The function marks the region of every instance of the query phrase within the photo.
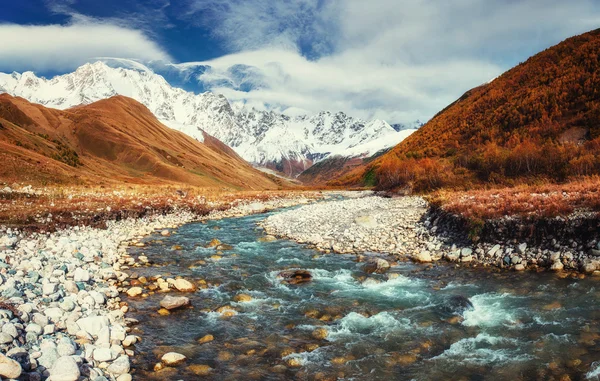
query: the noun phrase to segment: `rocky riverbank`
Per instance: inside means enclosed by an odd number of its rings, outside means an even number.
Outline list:
[[[447,215],[435,208],[431,208],[425,200],[419,197],[384,198],[380,197],[365,197],[348,200],[319,203],[271,216],[261,224],[269,234],[313,245],[323,252],[352,253],[378,252],[390,254],[398,258],[410,258],[418,262],[428,263],[444,259],[465,266],[489,266],[519,271],[549,269],[568,275],[568,271],[600,274],[600,244],[597,238],[586,235],[585,243],[576,241],[571,233],[562,241],[558,227],[555,235],[551,240],[539,243],[516,239],[518,235],[511,237],[511,229],[504,229],[502,221],[496,222],[497,229],[503,229],[504,233],[492,241],[473,243],[460,220]],[[563,229],[573,230],[566,219]]]
[[[4,227],[0,232],[0,376],[7,379],[69,381],[74,380],[112,380],[122,381],[131,380],[129,358],[136,354],[134,345],[139,338],[130,334],[130,325],[137,323],[125,317],[128,308],[118,295],[125,290],[122,284],[127,282],[129,268],[139,266],[126,252],[129,245],[143,246],[139,238],[161,229],[167,229],[163,234],[170,234],[170,229],[195,220],[236,217],[299,204],[306,204],[319,195],[314,194],[306,195],[298,194],[294,197],[242,202],[226,210],[218,209],[202,217],[184,209],[168,215],[155,215],[142,218],[107,222],[105,229],[78,226],[52,233],[36,233],[28,234]]]

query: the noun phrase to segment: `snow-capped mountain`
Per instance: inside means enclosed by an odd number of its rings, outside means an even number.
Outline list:
[[[172,86],[162,77],[141,64],[135,68],[113,68],[102,62],[83,65],[74,72],[49,79],[38,77],[32,72],[5,74],[0,72],[0,92],[6,92],[52,108],[64,109],[83,104],[87,104],[116,95],[128,96],[145,105],[163,124],[203,141],[202,130],[233,148],[238,154],[251,163],[279,170],[289,175],[295,175],[323,158],[334,155],[351,156],[368,156],[399,143],[413,130],[398,131],[382,120],[364,121],[353,118],[341,112],[336,113],[322,112],[313,116],[287,116],[280,113],[250,109],[241,105],[232,106],[224,96],[208,92],[197,94]]]

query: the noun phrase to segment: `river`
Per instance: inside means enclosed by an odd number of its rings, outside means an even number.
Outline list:
[[[176,234],[165,238],[158,234],[145,238],[146,247],[130,249],[133,257],[144,253],[154,266],[130,269],[137,276],[181,276],[195,283],[206,281],[206,288],[185,295],[191,299],[192,308],[177,310],[165,317],[158,314],[159,302],[166,294],[156,293],[145,298],[125,298],[131,307],[128,315],[141,322],[134,330],[143,340],[135,346],[134,380],[196,380],[194,364],[209,365],[213,371],[202,379],[225,380],[550,380],[598,380],[600,353],[600,279],[561,278],[551,273],[513,272],[455,268],[450,264],[423,265],[400,261],[385,274],[366,274],[354,256],[320,253],[303,245],[285,240],[260,242],[264,232],[256,223],[270,214],[252,216],[188,224],[179,228]],[[307,269],[313,274],[313,281],[300,285],[285,284],[276,275],[288,268]],[[152,369],[163,354],[172,350],[188,357],[184,364],[156,372]],[[216,249],[203,247],[214,238],[233,247],[216,256]],[[455,306],[456,296],[468,297],[474,307],[463,310]],[[236,314],[227,318],[215,310],[230,305]],[[235,302],[233,297],[242,293],[253,297],[250,302]],[[215,340],[200,345],[197,340],[211,334]],[[319,327],[325,328],[326,338],[313,334]]]

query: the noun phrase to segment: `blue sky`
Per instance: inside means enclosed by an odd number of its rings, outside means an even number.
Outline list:
[[[600,27],[600,2],[591,0],[287,0],[22,0],[0,1],[0,72],[32,70],[46,76],[68,72],[99,57],[118,57],[138,60],[145,63],[158,61],[178,64],[177,69],[189,70],[198,65],[208,65],[212,68],[196,79],[206,88],[222,93],[233,101],[243,101],[256,107],[272,107],[288,113],[317,112],[322,109],[339,110],[364,118],[381,118],[393,122],[408,122],[418,119],[427,119],[467,90],[491,79],[537,52],[573,35]],[[240,66],[244,74],[242,82],[240,78]]]

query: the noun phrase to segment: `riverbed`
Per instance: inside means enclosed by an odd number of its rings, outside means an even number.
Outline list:
[[[563,279],[552,273],[531,273],[459,268],[447,263],[418,264],[406,261],[393,262],[390,270],[383,274],[368,274],[355,255],[325,254],[293,241],[264,239],[265,233],[259,224],[268,214],[187,224],[168,237],[157,234],[145,238],[145,247],[129,249],[134,257],[145,254],[153,266],[132,269],[132,278],[183,277],[199,287],[198,291],[184,294],[191,299],[191,307],[173,311],[167,316],[158,313],[160,300],[167,294],[155,292],[146,297],[126,298],[130,308],[128,315],[141,321],[132,332],[143,339],[135,345],[134,379],[195,379],[234,380],[245,379],[268,380],[528,380],[546,379],[567,380],[598,379],[600,354],[600,282],[596,277]],[[313,276],[311,281],[296,285],[286,284],[277,274],[286,269],[307,269]],[[155,366],[167,351],[186,355],[186,360],[176,366],[155,370]],[[469,298],[472,308],[455,304],[457,297]],[[204,247],[214,238],[231,247]]]

